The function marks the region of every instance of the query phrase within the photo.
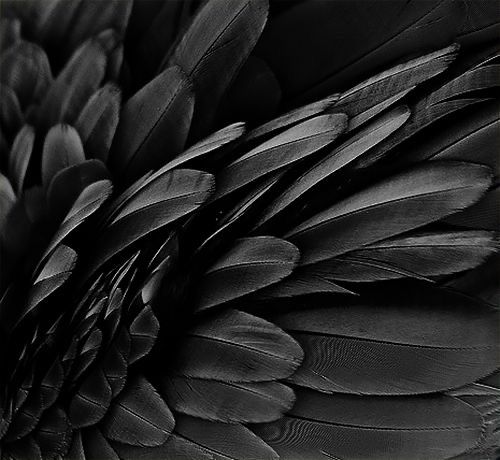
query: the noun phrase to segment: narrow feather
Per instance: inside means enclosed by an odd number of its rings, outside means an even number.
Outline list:
[[[176,411],[188,415],[204,419],[229,423],[241,422],[250,423],[260,423],[279,419],[282,415],[292,407],[295,399],[293,391],[287,386],[277,382],[245,383],[226,382],[193,378],[175,377],[166,377],[162,384],[162,390],[166,397],[170,406]]]
[[[113,143],[111,155],[111,164],[116,171],[127,174],[130,179],[135,179],[151,169],[157,169],[174,157],[182,152],[190,126],[194,104],[194,99],[188,78],[178,67],[172,66],[163,72],[141,89],[127,101],[120,115],[120,120]]]
[[[16,201],[16,197],[13,189],[9,179],[0,173],[0,229],[3,233],[3,226],[8,216],[11,209]]]
[[[108,156],[110,147],[118,124],[121,99],[120,90],[112,84],[108,84],[99,90],[90,98],[75,122],[75,126],[81,138],[84,148],[86,158],[97,158],[106,163]]]
[[[375,242],[433,222],[473,204],[487,189],[491,181],[489,169],[479,165],[455,162],[433,162],[415,168],[391,177],[347,198],[304,222],[288,233],[287,237],[302,250],[301,264],[305,265],[328,259]]]
[[[106,180],[101,180],[93,183],[87,186],[81,193],[58,228],[46,250],[41,260],[45,259],[54,249],[58,245],[72,232],[101,207],[111,194],[112,190],[111,182]]]
[[[162,171],[179,167],[197,160],[199,161],[212,154],[214,150],[218,149],[229,143],[234,141],[244,134],[245,128],[245,124],[240,122],[239,123],[235,123],[219,130],[188,148],[188,149],[165,165],[161,170]]]
[[[174,419],[168,407],[149,382],[142,377],[137,377],[127,384],[126,388],[112,404],[103,425],[103,431],[107,438],[127,444],[142,446],[157,446],[164,443],[174,428]]]
[[[17,95],[11,88],[0,82],[0,96],[1,100],[0,111],[0,123],[2,136],[12,136],[19,130],[22,125],[24,118],[20,104]],[[8,150],[7,145],[4,150]]]
[[[37,308],[39,304],[64,284],[71,274],[77,258],[76,252],[68,246],[60,245],[53,253],[42,268],[35,281],[33,286],[30,291],[27,303],[19,317],[19,321]]]
[[[456,57],[458,49],[456,44],[395,66],[370,78],[341,94],[335,108],[351,116],[355,116],[384,101],[400,93],[408,90],[443,72]]]
[[[223,256],[211,267],[207,271],[202,278],[198,288],[198,310],[205,310],[258,290],[277,282],[290,274],[298,263],[299,253],[296,247],[288,242],[274,237],[264,236],[262,237],[246,238],[238,240],[228,253]]]
[[[325,98],[307,105],[298,108],[288,112],[254,129],[244,136],[244,142],[253,142],[277,133],[294,125],[306,120],[322,114],[332,108],[338,100],[340,96],[339,94],[333,94]]]
[[[235,382],[249,382],[273,380],[289,377],[299,365],[303,356],[302,351],[296,342],[283,331],[267,321],[251,315],[235,310],[229,310],[214,317],[189,331],[186,339],[179,351],[178,358],[180,364],[176,368],[176,372],[188,377],[192,377]]]
[[[406,107],[399,107],[378,119],[350,138],[300,176],[289,188],[271,203],[259,219],[258,227],[285,210],[306,193],[331,176],[354,161],[375,145],[390,135],[404,124],[409,117],[410,113]]]
[[[70,166],[82,163],[85,159],[82,143],[77,131],[72,127],[68,125],[56,125],[50,129],[45,138],[43,147],[41,171],[42,173],[42,180],[44,184],[48,185],[54,176],[60,171]]]
[[[180,67],[193,83],[196,96],[196,109],[190,134],[194,140],[202,136],[210,125],[220,100],[229,84],[254,47],[266,22],[267,16],[268,4],[266,0],[234,0],[229,3],[218,1],[206,3],[200,8],[184,34],[177,44],[165,67],[175,65]],[[222,3],[224,8],[224,14],[219,14]],[[217,71],[224,68],[223,72]]]
[[[14,180],[17,193],[20,193],[23,188],[24,181],[32,153],[35,137],[34,129],[30,125],[25,125],[18,133],[15,138],[9,155],[9,174]]]
[[[308,390],[298,392],[298,400],[290,414],[272,424],[258,426],[253,430],[285,459],[305,458],[310,459],[364,458],[368,454],[370,458],[381,460],[396,460],[403,459],[414,460],[426,458],[444,459],[452,457],[470,449],[480,440],[482,433],[482,420],[480,414],[471,406],[458,399],[440,395],[423,398],[373,398],[337,395],[324,395]]]
[[[272,319],[277,325],[290,332],[302,346],[305,352],[303,364],[291,379],[294,383],[327,392],[338,392],[356,394],[391,395],[428,393],[459,387],[485,376],[495,370],[498,353],[498,319],[495,311],[468,298],[437,289],[417,285],[406,289],[400,294],[372,295],[369,303],[362,299],[337,301],[334,309],[330,306],[304,309],[275,315]]]
[[[456,232],[422,233],[404,237],[397,237],[366,246],[362,249],[351,252],[332,261],[318,266],[318,270],[323,270],[334,280],[354,282],[376,281],[409,277],[424,278],[451,274],[475,268],[479,265],[489,256],[499,250],[493,232],[478,231],[462,232]]]
[[[221,171],[218,176],[218,186],[215,199],[220,198],[272,172],[290,165],[312,154],[325,147],[339,136],[347,128],[347,117],[343,114],[329,114],[316,117],[299,124],[270,139],[236,160]]]

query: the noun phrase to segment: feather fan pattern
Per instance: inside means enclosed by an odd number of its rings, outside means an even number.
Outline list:
[[[0,460],[492,460],[500,456],[499,177],[499,9],[497,0],[49,0],[2,0],[0,23]]]

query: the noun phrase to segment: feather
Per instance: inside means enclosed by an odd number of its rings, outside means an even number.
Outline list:
[[[51,241],[46,250],[41,260],[43,260],[72,232],[101,207],[111,194],[112,190],[112,185],[110,181],[106,180],[101,180],[88,185],[81,193],[78,197],[53,236]]]
[[[21,40],[21,21],[17,18],[10,18],[4,17],[0,19],[0,52],[3,53],[9,48],[14,45]]]
[[[427,397],[377,398],[337,395],[325,395],[309,390],[300,390],[297,402],[290,414],[272,424],[258,426],[253,430],[284,459],[306,459],[367,458],[381,460],[399,460],[448,459],[471,448],[480,440],[482,431],[482,421],[479,413],[472,407],[458,399],[440,395]]]
[[[196,110],[194,114],[190,137],[195,140],[201,137],[210,126],[221,98],[230,83],[254,47],[263,29],[267,19],[268,4],[266,0],[235,0],[229,3],[218,0],[214,2],[207,2],[200,8],[187,29],[163,67],[179,66],[193,83],[196,99]],[[220,14],[220,9],[223,4],[224,14]],[[223,72],[217,71],[224,68]]]
[[[19,195],[23,188],[24,181],[34,146],[35,134],[33,127],[25,125],[18,133],[14,140],[9,156],[9,176],[14,179],[16,191]]]
[[[339,99],[339,94],[333,94],[320,100],[290,111],[255,128],[245,135],[244,140],[246,142],[254,142],[258,140],[262,140],[267,138],[272,134],[277,134],[283,130],[291,127],[299,123],[322,114],[331,109]]]
[[[26,108],[30,103],[38,102],[43,96],[52,82],[52,75],[48,58],[43,49],[33,43],[22,40],[3,53],[0,62],[0,80],[2,84],[9,87],[15,92],[22,108]]]
[[[79,355],[75,359],[72,368],[70,377],[72,381],[77,381],[81,376],[96,359],[102,344],[102,333],[100,329],[94,328],[87,338],[83,343],[79,351]]]
[[[112,84],[107,84],[99,90],[90,98],[75,122],[75,127],[81,138],[87,158],[96,158],[104,162],[107,161],[109,150],[118,124],[121,99],[120,89]]]
[[[346,2],[325,2],[321,0],[301,2],[269,23],[256,50],[268,63],[277,75],[285,94],[295,102],[306,102],[347,86],[368,76],[373,75],[380,69],[413,55],[448,45],[456,40],[465,24],[470,25],[464,3],[445,0],[434,2],[386,2],[373,4],[356,1]],[[345,46],[345,37],[349,37],[349,46]],[[487,14],[480,13],[477,22]]]
[[[77,14],[77,20],[72,22],[70,29],[63,35],[68,42],[64,45],[69,49],[76,47],[85,40],[107,29],[112,29],[117,32],[120,37],[124,35],[128,20],[132,7],[132,0],[112,0],[105,3],[98,7],[96,3],[83,0],[80,4]]]
[[[42,454],[42,458],[54,458],[59,455],[63,455],[67,450],[71,441],[71,429],[69,421],[66,414],[62,408],[58,406],[53,406],[47,411],[45,411],[34,434],[36,441],[40,447]]]
[[[296,342],[289,336],[271,323],[257,317],[235,310],[230,310],[219,314],[189,331],[183,344],[180,348],[177,357],[179,364],[175,369],[176,373],[189,377],[235,382],[247,382],[266,381],[289,377],[294,372],[301,362],[303,355],[302,351]]]
[[[28,394],[28,399],[21,406],[12,417],[11,423],[8,427],[7,431],[2,440],[9,442],[12,442],[20,439],[33,432],[33,431],[39,422],[42,414],[43,409],[41,401],[41,396],[35,392]]]
[[[103,432],[108,439],[138,446],[157,446],[164,443],[174,428],[174,419],[168,407],[149,382],[142,377],[137,377],[128,383],[125,389],[113,403],[103,423]]]
[[[274,300],[284,298],[293,298],[299,296],[310,294],[326,293],[335,294],[354,294],[353,292],[337,284],[331,280],[328,274],[317,269],[321,264],[302,267],[299,266],[289,277],[275,284],[265,288],[253,295],[252,299],[265,300]]]
[[[469,96],[469,93],[486,89],[496,88],[500,85],[499,81],[500,65],[488,65],[482,67],[474,68],[464,73],[442,86],[431,94],[428,99],[427,104],[431,105],[454,98]]]
[[[257,222],[257,228],[285,210],[306,193],[341,169],[346,167],[371,148],[390,135],[404,124],[410,115],[408,109],[402,106],[384,115],[347,140],[305,172],[284,192],[269,205]]]
[[[217,189],[214,199],[219,199],[264,176],[265,175],[283,168],[305,158],[323,148],[337,138],[347,128],[347,117],[343,114],[329,114],[316,117],[305,121],[289,129],[258,146],[229,165],[220,172],[217,177]]]
[[[46,93],[37,112],[39,124],[43,125],[47,129],[58,122],[73,123],[81,112],[88,100],[98,88],[105,75],[109,55],[116,45],[116,37],[112,31],[106,31],[82,44],[73,54]]]
[[[221,458],[235,460],[259,460],[278,459],[277,454],[264,442],[244,426],[237,424],[208,423],[208,422],[187,416],[179,416],[176,428],[176,433],[181,437],[194,443],[213,456],[218,456]]]
[[[475,204],[461,212],[448,217],[445,221],[448,224],[473,229],[480,229],[496,231],[500,228],[500,214],[497,207],[500,200],[500,187],[498,185],[491,189]]]
[[[395,66],[370,78],[341,94],[334,109],[347,113],[349,117],[356,116],[396,95],[407,92],[416,86],[443,72],[457,56],[458,45],[453,45]]]
[[[364,297],[338,300],[333,305],[321,306],[273,315],[271,320],[291,334],[304,349],[305,358],[301,367],[291,378],[293,383],[326,392],[337,392],[367,395],[394,395],[428,393],[460,387],[487,375],[497,368],[499,323],[497,312],[467,298],[441,290],[417,285],[413,287],[408,286],[399,294],[371,295],[368,303]]]
[[[153,346],[159,333],[160,325],[150,306],[146,306],[137,316],[131,324],[129,329],[131,340],[131,348],[129,360],[130,364],[131,364],[149,353]]]
[[[101,236],[97,243],[94,256],[88,270],[89,274],[93,273],[96,269],[113,256],[134,242],[161,227],[171,223],[189,214],[199,207],[208,197],[212,191],[214,182],[213,175],[192,170],[175,170],[148,181],[123,205],[120,214]]]
[[[4,84],[0,83],[0,96],[1,100],[0,111],[0,125],[5,134],[10,138],[12,136],[16,133],[22,125],[24,118],[17,95],[12,89]]]
[[[258,290],[277,282],[290,274],[298,263],[299,253],[296,247],[288,242],[274,237],[264,236],[262,237],[244,238],[237,241],[233,247],[228,252],[206,271],[198,287],[198,311],[205,310]]]
[[[500,303],[500,287],[498,281],[498,269],[500,262],[500,254],[496,254],[491,257],[482,265],[473,270],[465,273],[461,276],[448,282],[446,286],[451,289],[458,291],[479,299],[489,304],[496,309]]]
[[[43,147],[41,171],[43,183],[48,186],[55,175],[60,171],[70,166],[79,164],[85,161],[85,156],[82,143],[77,131],[72,127],[68,125],[63,125],[59,124],[51,128],[48,132],[45,138]]]
[[[70,166],[61,170],[54,176],[49,185],[47,192],[47,202],[51,218],[55,222],[61,222],[68,214],[83,191],[91,184],[107,180],[109,176],[105,166],[100,160],[87,160],[81,163]]]
[[[274,382],[246,383],[226,382],[193,378],[173,377],[169,376],[163,379],[162,390],[166,397],[170,406],[176,411],[188,415],[204,419],[233,423],[237,422],[254,423],[266,422],[279,419],[283,414],[292,407],[295,399],[293,391],[288,387],[280,383]]]
[[[3,227],[8,218],[11,209],[16,201],[16,197],[13,189],[9,179],[0,173],[0,230],[3,231]]]
[[[241,123],[234,123],[219,130],[188,148],[188,149],[165,165],[160,171],[165,171],[189,164],[194,161],[200,161],[204,159],[209,155],[213,155],[214,151],[234,141],[244,134],[245,128],[245,124],[240,122]]]
[[[475,268],[479,265],[489,256],[498,250],[498,245],[495,241],[493,232],[478,231],[460,232],[418,233],[402,237],[397,237],[369,245],[328,262],[318,265],[317,270],[325,272],[325,276],[337,281],[362,282],[410,277],[425,278],[451,274]]]
[[[129,362],[131,350],[131,341],[127,333],[121,332],[114,339],[111,343],[106,353],[103,358],[103,369],[107,380],[111,388],[112,392],[113,398],[117,396],[123,389],[127,381],[127,369]]]
[[[35,280],[33,285],[29,293],[27,302],[19,317],[19,322],[29,314],[34,312],[41,303],[44,300],[64,284],[70,276],[77,259],[77,253],[71,248],[61,244],[52,254],[43,267]]]
[[[80,431],[75,431],[73,434],[71,444],[68,451],[64,457],[64,459],[73,460],[86,460],[85,454],[82,441],[82,435]]]
[[[301,266],[329,259],[366,245],[430,223],[469,206],[479,199],[489,186],[490,182],[489,168],[472,164],[453,162],[432,162],[396,175],[347,198],[304,222],[289,232],[286,237],[299,247],[302,253]]]
[[[199,419],[179,414],[176,417],[176,430],[164,445],[151,449],[131,447],[121,444],[113,445],[123,460],[156,460],[160,458],[180,460],[277,460],[278,456],[269,446],[247,428],[239,424],[226,424],[218,422],[209,422]]]
[[[56,358],[43,378],[40,383],[39,391],[40,391],[43,409],[45,410],[50,407],[56,402],[63,384],[64,379],[63,368],[58,358]]]
[[[178,67],[169,67],[130,98],[126,103],[122,110],[110,157],[112,168],[121,174],[127,174],[128,180],[136,178],[152,169],[157,169],[183,151],[193,113],[194,99],[188,79]]]
[[[85,456],[85,460],[120,460],[118,456],[105,437],[104,437],[99,428],[92,427],[82,431],[82,440]]]
[[[72,398],[69,407],[69,416],[71,423],[74,428],[79,428],[94,425],[100,421],[105,415],[111,403],[112,393],[111,388],[104,373],[100,370],[94,370],[91,374],[85,378]]]

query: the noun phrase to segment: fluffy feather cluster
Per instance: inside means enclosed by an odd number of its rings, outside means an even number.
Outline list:
[[[499,445],[500,396],[497,245],[498,213],[498,5],[496,1],[351,1],[163,0],[3,0],[1,21],[0,200],[0,457],[5,460],[312,459],[494,459]]]

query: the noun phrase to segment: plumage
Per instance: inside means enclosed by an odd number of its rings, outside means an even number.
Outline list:
[[[214,317],[208,322],[202,324],[189,331],[177,358],[179,363],[176,367],[176,373],[189,377],[236,382],[252,382],[273,380],[290,376],[299,365],[303,357],[302,350],[292,338],[271,323],[259,318],[237,310],[229,310]]]
[[[96,244],[96,256],[92,261],[89,271],[91,273],[110,258],[120,251],[139,239],[157,229],[173,222],[189,214],[199,207],[209,196],[212,191],[214,179],[210,174],[192,170],[176,170],[148,180],[121,208],[120,213],[108,227]]]
[[[108,156],[110,147],[118,124],[121,99],[120,89],[112,84],[108,84],[97,91],[90,98],[75,122],[75,127],[78,132],[83,144],[86,158],[96,158],[106,163]]]
[[[68,414],[72,425],[77,428],[93,425],[100,421],[105,415],[111,403],[112,391],[103,371],[95,372],[87,377],[82,383],[76,391],[70,403]]]
[[[231,163],[218,174],[218,184],[214,199],[219,199],[259,179],[265,175],[284,168],[313,154],[329,144],[346,130],[347,118],[344,114],[331,114],[329,115],[322,115],[303,122],[270,139]]]
[[[174,428],[174,419],[169,409],[148,381],[143,378],[138,378],[130,382],[118,398],[114,400],[103,424],[103,432],[107,438],[127,444],[142,446],[157,446],[164,443]]]
[[[458,399],[439,395],[420,398],[368,398],[342,395],[328,396],[309,390],[300,390],[298,394],[298,400],[292,411],[281,420],[265,426],[257,426],[254,431],[266,441],[284,459],[302,458],[309,460],[325,458],[362,458],[368,452],[372,459],[441,459],[450,458],[466,451],[475,445],[481,438],[481,416],[475,409]]]
[[[13,142],[9,157],[9,173],[11,177],[15,179],[15,185],[17,193],[20,193],[23,188],[24,181],[31,155],[33,150],[35,135],[33,128],[26,124],[18,133]]]
[[[196,139],[206,132],[213,120],[215,110],[223,93],[255,45],[266,22],[267,18],[268,4],[267,0],[234,0],[230,4],[224,3],[225,14],[221,15],[216,13],[222,4],[221,0],[216,0],[205,4],[201,7],[167,59],[161,67],[179,66],[192,82],[196,97],[196,107],[190,132],[191,139]],[[224,68],[224,72],[217,72],[219,68]]]
[[[375,145],[380,142],[404,124],[411,113],[404,107],[400,107],[379,118],[336,148],[299,177],[290,187],[270,204],[259,220],[259,224],[263,224],[288,208],[306,193],[343,168],[347,167],[359,157]]]
[[[131,98],[127,101],[121,113],[116,135],[114,139],[111,154],[111,164],[118,173],[125,174],[129,178],[135,179],[152,169],[156,169],[170,159],[182,152],[185,143],[192,117],[195,99],[188,79],[179,67],[171,66],[142,88]]]
[[[47,186],[58,172],[70,166],[80,164],[85,160],[85,156],[82,143],[77,131],[69,125],[56,125],[49,130],[44,141],[41,170],[43,183]]]
[[[489,169],[482,166],[454,162],[441,163],[435,162],[431,164],[423,165],[369,187],[305,221],[287,233],[286,237],[300,248],[302,252],[301,265],[310,264],[331,258],[376,241],[422,226],[458,211],[474,203],[486,190],[491,182]],[[355,233],[350,230],[356,228]]]
[[[3,0],[0,28],[0,457],[7,459],[110,460],[376,459],[481,460],[496,458],[500,449],[498,231],[498,10],[491,0],[386,1],[344,0],[181,0],[110,0],[104,4],[90,0]]]
[[[273,237],[263,236],[237,240],[233,247],[205,272],[199,284],[197,295],[197,311],[203,311],[263,288],[279,281],[292,273],[299,259],[299,253],[296,247],[289,242]]]
[[[477,231],[463,232],[453,232],[417,233],[402,237],[396,237],[366,246],[361,249],[351,252],[318,266],[316,270],[324,272],[326,277],[333,280],[348,282],[362,282],[414,277],[424,279],[447,275],[475,268],[497,251],[498,244],[495,240],[493,233]]]
[[[300,343],[305,352],[305,358],[301,367],[291,378],[294,383],[321,391],[356,394],[387,395],[415,394],[435,392],[458,387],[487,375],[497,367],[498,345],[495,340],[498,330],[497,312],[468,298],[437,289],[419,286],[405,289],[403,294],[372,295],[369,304],[361,298],[348,298],[336,303],[273,315],[272,321],[287,331]]]
[[[25,309],[21,312],[20,319],[28,314],[32,313],[39,305],[46,298],[63,285],[70,275],[73,268],[76,262],[77,256],[76,252],[71,248],[61,244],[52,254],[40,271],[29,294],[29,299]]]
[[[259,423],[272,421],[278,419],[293,406],[295,399],[293,391],[285,385],[275,382],[243,383],[167,376],[162,383],[161,389],[169,404],[175,411],[188,415],[204,419],[233,423],[239,422],[252,423]]]

